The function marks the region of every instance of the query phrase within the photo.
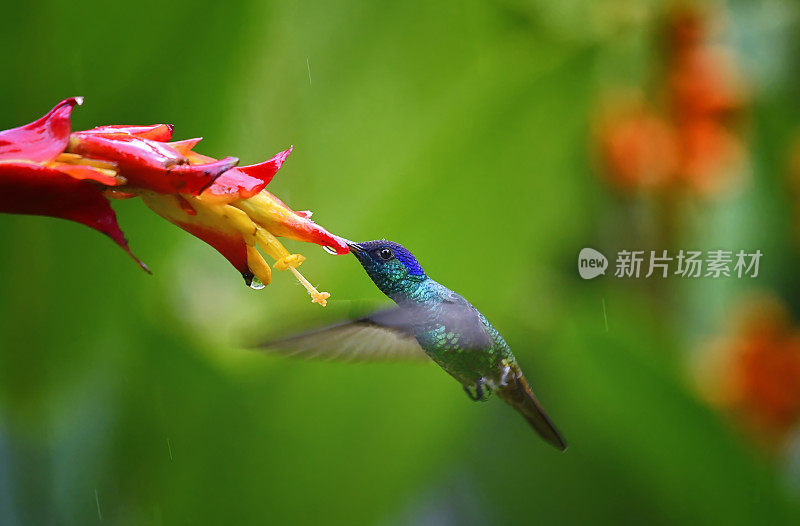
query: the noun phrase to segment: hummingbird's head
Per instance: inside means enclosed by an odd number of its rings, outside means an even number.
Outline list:
[[[375,240],[357,243],[348,242],[348,246],[359,261],[369,276],[382,292],[390,296],[398,293],[409,292],[428,278],[416,259],[408,250],[398,243],[386,240]]]

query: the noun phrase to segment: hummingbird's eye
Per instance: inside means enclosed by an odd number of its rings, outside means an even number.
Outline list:
[[[388,261],[393,260],[395,256],[394,251],[388,248],[382,248],[377,251],[377,254],[380,259],[384,261]]]

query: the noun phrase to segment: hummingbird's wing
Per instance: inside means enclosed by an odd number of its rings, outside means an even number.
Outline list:
[[[266,342],[257,346],[264,351],[294,356],[332,360],[361,361],[428,360],[428,356],[419,345],[410,328],[411,314],[397,307],[379,311],[355,320],[340,323],[281,339]]]
[[[442,298],[443,302],[438,311],[438,319],[447,332],[451,332],[458,335],[458,347],[464,350],[482,350],[493,346],[493,340],[487,329],[480,312],[465,299],[452,291],[448,291],[448,297]]]

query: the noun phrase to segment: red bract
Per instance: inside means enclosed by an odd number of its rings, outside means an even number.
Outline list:
[[[147,271],[146,266],[131,253],[126,240],[116,221],[116,216],[107,199],[103,196],[101,188],[91,181],[114,187],[119,181],[114,174],[110,174],[99,168],[62,163],[55,160],[66,148],[70,138],[70,116],[73,108],[82,103],[82,98],[75,97],[62,101],[43,117],[27,125],[0,132],[0,212],[51,216],[79,222],[106,234],[126,251]]]
[[[108,201],[95,185],[84,179],[74,178],[57,170],[41,165],[26,163],[0,162],[0,211],[7,213],[41,215],[71,220],[86,225],[107,235],[127,252],[147,271],[146,266],[131,253],[126,240],[117,223],[116,216]]]
[[[230,169],[214,180],[204,193],[207,199],[222,202],[229,202],[240,199],[252,197],[262,191],[272,179],[292,151],[291,147],[268,160],[258,164]],[[192,151],[192,148],[202,139],[191,139],[189,140],[172,143],[173,147],[193,163],[214,162],[214,159]]]
[[[200,139],[171,142],[173,127],[169,125],[131,126],[111,125],[75,132],[70,129],[70,111],[83,100],[73,97],[63,101],[43,117],[25,126],[0,132],[0,212],[43,215],[76,221],[106,234],[130,254],[127,244],[107,199],[139,197],[154,211],[216,248],[240,271],[249,285],[269,282],[271,273],[257,247],[276,259],[275,268],[282,270],[291,269],[307,287],[315,301],[324,305],[328,293],[319,293],[295,270],[305,258],[298,254],[290,254],[274,236],[282,236],[330,247],[340,254],[349,252],[345,242],[310,220],[310,212],[295,212],[264,189],[289,155],[291,148],[262,163],[237,168],[238,158],[228,157],[218,160],[192,151]]]
[[[162,193],[185,193],[194,195],[198,194],[213,183],[215,179],[238,164],[238,158],[227,157],[219,161],[215,160],[203,164],[193,165],[182,155],[167,143],[139,137],[133,134],[116,132],[108,133],[91,130],[73,133],[69,142],[69,151],[85,157],[92,158],[113,160],[130,185]]]
[[[68,143],[71,130],[70,115],[75,105],[80,105],[84,100],[80,97],[73,97],[62,101],[43,117],[29,124],[16,128],[0,132],[0,160],[24,160],[32,162],[42,162],[51,160],[64,151]]]

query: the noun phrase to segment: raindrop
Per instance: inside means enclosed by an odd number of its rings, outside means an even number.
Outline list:
[[[250,284],[250,288],[254,290],[260,290],[264,288],[265,286],[258,278],[254,276]]]

